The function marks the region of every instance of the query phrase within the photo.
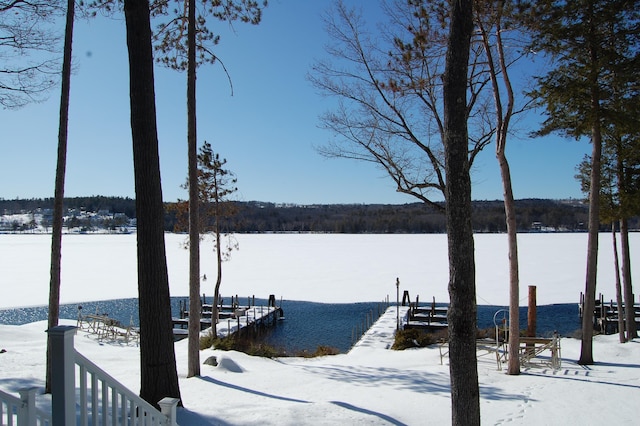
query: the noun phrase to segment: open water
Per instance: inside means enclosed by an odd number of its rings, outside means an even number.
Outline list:
[[[300,301],[282,300],[280,304],[284,312],[285,319],[281,321],[264,335],[267,343],[293,354],[303,351],[313,352],[320,345],[334,347],[346,353],[362,333],[386,308],[385,304],[377,302],[331,304]],[[125,325],[138,325],[138,312],[137,299],[133,298],[76,304],[61,305],[60,318],[77,319],[79,311],[83,314],[105,314]],[[556,304],[537,306],[537,334],[541,336],[550,336],[555,330],[562,336],[573,336],[580,326],[577,304]],[[0,324],[18,325],[47,319],[47,306],[0,310]],[[508,307],[498,306],[478,305],[478,327],[482,329],[494,327],[494,318],[498,321],[505,317]],[[172,301],[172,313],[175,318],[179,316],[180,302],[186,299],[182,297],[174,297]],[[527,307],[520,308],[521,330],[527,327]],[[258,306],[267,304],[266,300],[256,299],[254,303]],[[248,301],[241,298],[239,304],[244,305]]]

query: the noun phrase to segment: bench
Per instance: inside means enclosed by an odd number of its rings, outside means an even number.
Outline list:
[[[534,337],[520,337],[519,342],[519,357],[521,365],[530,366],[535,366],[536,364],[547,365],[556,370],[561,367],[561,361],[560,338],[556,332],[552,338]],[[476,343],[477,356],[487,355],[491,355],[495,354],[498,370],[502,369],[501,363],[507,363],[508,357],[507,349],[508,347],[508,342],[483,339],[478,339]],[[443,363],[443,359],[448,356],[449,352],[448,343],[447,339],[442,339],[438,341],[441,366]],[[550,357],[546,358],[539,356],[549,350]]]
[[[499,347],[494,340],[490,339],[476,339],[476,357],[478,358],[484,355],[489,355],[491,356],[495,354],[496,358],[497,365],[499,370],[501,369]],[[438,342],[440,357],[440,362],[443,366],[443,359],[449,355],[449,343],[447,339],[439,339]]]
[[[556,332],[552,338],[532,337],[520,337],[519,355],[521,364],[529,366],[533,365],[536,363],[548,365],[555,370],[561,368],[561,359],[560,338]],[[551,354],[548,358],[542,358],[538,356],[547,351]],[[533,361],[537,359],[537,363]]]
[[[139,333],[138,329],[132,326],[124,327],[116,320],[104,315],[83,315],[78,314],[77,327],[81,330],[87,331],[89,333],[97,335],[98,340],[114,340],[122,339],[125,343],[129,343],[131,341],[138,343],[139,341]]]

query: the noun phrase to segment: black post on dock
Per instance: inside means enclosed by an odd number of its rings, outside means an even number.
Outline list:
[[[436,301],[435,296],[432,296],[431,314],[431,319],[435,316],[436,312]]]
[[[408,290],[404,290],[402,300],[402,306],[406,306],[411,304],[410,300],[409,292]]]
[[[581,320],[583,316],[584,302],[584,295],[581,291],[580,293],[579,308],[579,317]]]
[[[400,282],[398,277],[396,280],[396,306],[396,315],[397,319],[396,330],[397,332],[400,328],[399,309],[399,290]]]

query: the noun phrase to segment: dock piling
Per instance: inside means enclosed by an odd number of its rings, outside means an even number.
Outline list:
[[[528,298],[528,322],[527,333],[528,337],[536,337],[537,313],[536,286],[531,285],[527,288],[529,289]]]

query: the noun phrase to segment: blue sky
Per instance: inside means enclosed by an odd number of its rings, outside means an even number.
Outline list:
[[[219,66],[200,68],[198,75],[198,140],[211,142],[214,150],[227,160],[227,168],[237,174],[240,199],[302,204],[327,203],[406,203],[418,201],[408,196],[396,193],[392,181],[373,165],[347,160],[324,159],[315,149],[333,136],[319,127],[319,116],[331,106],[331,101],[320,96],[306,78],[313,62],[326,57],[324,50],[327,38],[321,16],[331,4],[330,0],[271,0],[258,27],[235,22],[233,30],[225,23],[215,23],[222,37],[216,52],[227,68],[233,81],[233,97],[226,76]],[[89,21],[76,21],[73,50],[75,71],[72,77],[68,155],[65,195],[70,197],[94,195],[135,196],[128,100],[128,70],[124,20],[120,14],[114,18],[97,17]],[[0,199],[53,197],[58,127],[59,90],[54,90],[46,102],[29,105],[19,110],[0,110]],[[554,135],[543,138],[511,138],[507,148],[516,198],[582,198],[578,182],[574,178],[576,166],[590,150],[589,142],[569,140]],[[156,67],[156,89],[163,196],[166,202],[187,198],[187,192],[179,186],[186,180],[186,74]],[[474,166],[472,197],[476,200],[502,199],[502,186],[492,144],[478,158]],[[373,23],[378,17],[373,3],[366,2],[368,20]],[[353,5],[366,3],[352,0]]]

